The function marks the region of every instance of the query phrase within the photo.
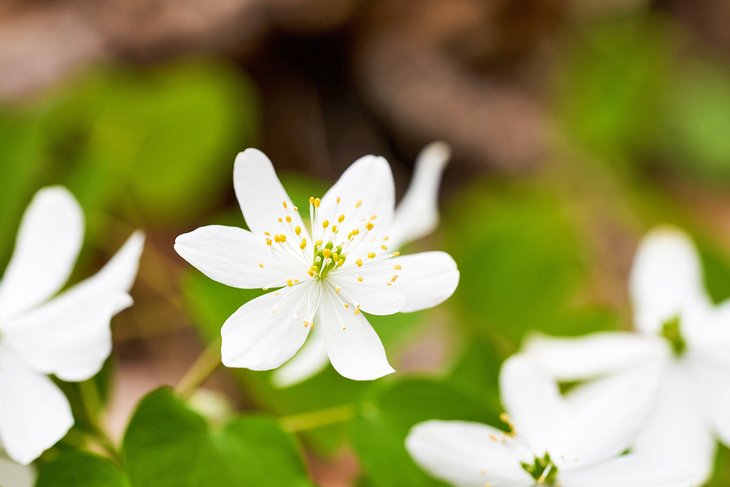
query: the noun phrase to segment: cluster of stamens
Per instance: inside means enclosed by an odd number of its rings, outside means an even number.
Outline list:
[[[343,249],[342,245],[335,246],[331,240],[324,245],[322,240],[319,240],[315,242],[313,263],[307,273],[312,277],[317,277],[321,279],[325,277],[329,271],[335,268],[340,267],[345,263],[347,256],[343,253]]]

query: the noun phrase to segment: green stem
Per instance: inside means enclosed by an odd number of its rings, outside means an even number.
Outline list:
[[[290,432],[296,432],[314,429],[321,427],[348,421],[355,416],[355,409],[353,405],[343,405],[330,408],[281,417],[280,421],[284,429]]]
[[[210,344],[196,360],[184,375],[176,387],[177,394],[184,399],[189,398],[218,368],[221,364],[221,357],[220,350],[221,344],[219,339]]]
[[[90,379],[79,384],[80,397],[86,413],[86,415],[91,427],[91,431],[86,432],[87,439],[98,447],[112,460],[118,464],[121,464],[121,457],[119,451],[114,442],[100,423],[97,413],[101,407],[102,402],[94,379]]]

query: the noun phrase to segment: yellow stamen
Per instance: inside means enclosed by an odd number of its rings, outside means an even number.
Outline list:
[[[363,263],[362,259],[358,258],[356,261],[356,263],[358,267],[362,267]]]
[[[367,257],[370,259],[372,259],[376,257],[376,253],[375,252],[371,252],[367,254]]]

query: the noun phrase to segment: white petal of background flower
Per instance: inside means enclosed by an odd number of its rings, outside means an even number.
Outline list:
[[[309,334],[320,297],[319,285],[312,280],[296,286],[286,287],[251,300],[239,308],[222,326],[222,363],[229,367],[240,367],[255,370],[268,370],[278,367],[288,360],[299,350]]]
[[[704,289],[699,258],[692,242],[683,232],[667,227],[662,227],[651,232],[642,240],[636,255],[630,279],[630,292],[634,308],[635,328],[646,333],[658,333],[664,322],[683,314],[684,310],[691,306],[710,306],[710,301]]]
[[[500,375],[500,387],[502,403],[518,431],[519,436],[536,454],[540,455],[549,449],[554,444],[568,417],[569,412],[562,399],[556,384],[553,379],[549,376],[533,361],[526,356],[516,355],[506,360],[502,367]]]
[[[726,445],[730,445],[730,367],[723,363],[719,363],[711,358],[700,357],[690,364],[691,375],[699,397],[703,399],[699,403],[699,407],[703,409],[708,423],[714,432]]]
[[[0,321],[10,318],[23,312],[44,301],[60,290],[70,275],[82,244],[84,223],[82,212],[73,196],[63,187],[48,187],[37,192],[26,211],[23,217],[16,241],[15,250],[0,284]]]
[[[568,471],[560,476],[562,487],[682,487],[686,487],[692,484],[691,476],[687,474],[687,469],[684,465],[662,461],[654,461],[648,460],[639,455],[626,455],[604,463],[572,471]]]
[[[702,414],[701,401],[708,400],[700,395],[692,376],[680,367],[674,366],[663,379],[656,405],[637,438],[634,451],[643,456],[662,463],[680,462],[686,464],[696,476],[692,485],[702,485],[710,475],[716,447],[707,419]]]
[[[430,234],[436,228],[439,219],[438,204],[438,192],[443,172],[451,155],[451,148],[443,142],[433,142],[425,147],[419,155],[416,161],[414,173],[408,189],[395,210],[390,237],[391,245],[396,248]]]
[[[560,433],[557,450],[566,456],[567,463],[576,458],[583,465],[603,462],[620,455],[630,447],[644,423],[656,400],[662,369],[662,365],[649,365],[627,372],[622,376],[612,376],[577,387],[567,396],[570,418]]]
[[[520,466],[520,462],[530,462],[534,459],[528,449],[506,436],[505,432],[487,425],[472,422],[431,420],[418,424],[412,428],[406,439],[406,448],[416,463],[433,476],[460,487],[483,487],[487,485],[495,487],[528,487],[534,485],[534,479]]]
[[[668,361],[671,357],[671,352],[665,340],[658,337],[648,336],[627,332],[601,332],[582,337],[556,338],[538,334],[533,335],[527,339],[523,347],[523,352],[539,362],[542,368],[559,381],[571,381],[592,379],[607,375],[632,369],[637,366],[658,362]]]
[[[346,309],[343,302],[332,288],[322,289],[321,304],[321,321],[318,325],[323,327],[327,353],[334,368],[342,375],[353,380],[373,380],[394,372],[387,359],[384,348],[377,334],[362,313],[355,313],[350,309]]]
[[[112,350],[110,322],[113,316],[133,303],[128,293],[133,283],[144,242],[144,236],[138,232],[133,235],[101,271],[88,279],[74,286],[57,297],[26,314],[4,324],[2,339],[36,370],[48,374],[54,374],[63,380],[76,382],[88,379],[98,373]]]
[[[286,281],[294,276],[292,269],[300,268],[298,278],[306,277],[307,264],[286,255],[275,256],[262,237],[241,228],[213,225],[202,227],[177,237],[174,248],[179,255],[211,279],[229,286],[245,289],[266,288],[274,288],[286,285]]]
[[[45,450],[62,438],[74,423],[69,403],[63,393],[48,377],[34,370],[5,346],[0,346],[0,441],[8,455],[14,460],[23,464],[28,464],[34,460]]]
[[[33,487],[35,484],[36,475],[33,467],[19,464],[1,456],[0,457],[0,485],[10,487]]]

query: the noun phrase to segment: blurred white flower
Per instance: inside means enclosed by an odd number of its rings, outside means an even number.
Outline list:
[[[690,485],[687,475],[680,466],[650,461],[639,455],[625,454],[646,414],[652,393],[653,371],[647,370],[630,375],[630,380],[605,380],[589,389],[579,390],[565,398],[561,396],[554,381],[533,361],[523,356],[514,356],[505,362],[500,377],[502,401],[506,409],[503,420],[509,427],[508,432],[483,424],[459,421],[429,421],[415,425],[406,439],[406,447],[416,463],[434,476],[459,487],[526,487],[531,486],[590,487],[685,487]]]
[[[245,303],[222,326],[222,361],[226,366],[263,370],[278,368],[302,347],[312,329],[314,345],[303,351],[302,359],[313,371],[319,368],[321,349],[325,350],[330,362],[341,375],[354,380],[372,380],[393,372],[380,339],[361,312],[383,315],[417,310],[437,305],[449,297],[457,286],[459,274],[453,259],[444,252],[428,252],[402,257],[392,247],[392,234],[403,240],[428,227],[415,222],[415,215],[399,228],[394,227],[394,184],[389,166],[382,157],[367,156],[357,160],[322,198],[310,198],[311,233],[279,181],[270,160],[258,150],[249,149],[237,155],[234,171],[234,188],[250,232],[240,228],[221,226],[202,227],[176,238],[175,249],[182,257],[209,277],[226,285],[241,288],[282,288]],[[415,201],[412,205],[413,211],[430,208]],[[423,186],[431,186],[426,175]]]
[[[634,451],[667,462],[678,459],[690,464],[696,474],[694,485],[702,485],[711,472],[715,449],[715,436],[730,446],[730,306],[730,300],[715,307],[704,289],[699,259],[692,243],[684,233],[672,228],[660,228],[649,233],[642,242],[636,256],[630,282],[630,292],[634,307],[636,333],[622,332],[599,333],[580,338],[564,339],[537,336],[528,341],[525,350],[543,365],[556,379],[568,381],[583,380],[604,376],[627,377],[630,372],[648,367],[661,367],[662,373],[657,379],[658,399],[651,415],[638,438]]]
[[[132,301],[128,293],[135,277],[144,237],[137,232],[99,273],[55,296],[66,282],[72,270],[83,240],[83,214],[73,196],[62,187],[49,187],[38,192],[24,215],[18,235],[15,250],[0,284],[0,440],[4,449],[13,460],[25,464],[29,463],[64,436],[74,422],[67,398],[46,374],[52,374],[65,381],[83,381],[95,375],[111,352],[110,320],[112,316],[131,305]]]

